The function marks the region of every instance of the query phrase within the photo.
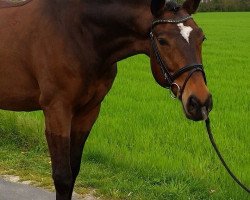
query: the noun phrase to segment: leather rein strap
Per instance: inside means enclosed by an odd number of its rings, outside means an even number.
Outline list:
[[[194,73],[198,71],[202,72],[204,78],[206,83],[206,78],[204,70],[202,64],[190,64],[186,66],[183,67],[174,73],[170,73],[170,72],[167,66],[162,58],[157,45],[156,40],[157,40],[154,35],[153,32],[154,27],[160,24],[171,23],[177,24],[183,22],[188,21],[186,20],[193,18],[190,16],[185,16],[185,17],[177,19],[162,19],[154,20],[152,24],[150,35],[152,49],[159,65],[162,73],[166,82],[166,88],[171,90],[172,92],[172,86],[175,85],[177,86],[179,91],[178,90],[177,98],[182,99],[182,95],[188,81]],[[181,87],[175,83],[175,80],[181,76],[183,74],[187,72],[189,72],[188,76],[186,78],[182,87]]]
[[[210,119],[209,118],[205,121],[206,123],[206,127],[209,138],[212,145],[214,149],[222,164],[225,168],[229,174],[238,185],[244,190],[248,193],[250,193],[250,189],[241,182],[230,169],[226,163],[217,146],[214,140],[214,139],[211,129],[210,123]]]

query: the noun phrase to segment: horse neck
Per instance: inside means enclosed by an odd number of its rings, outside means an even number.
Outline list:
[[[150,12],[150,0],[129,0],[125,1],[121,0],[102,0],[104,1],[96,0],[86,0],[82,1],[76,0],[60,0],[65,7],[61,6],[62,13],[61,16],[67,16],[64,20],[68,22],[71,31],[73,26],[76,26],[72,29],[77,31],[81,30],[81,34],[78,33],[78,44],[80,39],[84,43],[88,43],[90,39],[94,50],[101,61],[108,65],[115,63],[127,57],[141,53],[149,54],[150,43],[148,39],[149,37],[149,32],[152,20],[152,15]],[[55,2],[59,2],[59,0],[49,0]],[[82,51],[87,51],[83,47]],[[74,21],[75,25],[72,24]]]
[[[129,1],[126,3],[117,1],[119,2],[108,5],[104,5],[96,9],[90,8],[89,13],[86,12],[86,22],[91,26],[93,38],[98,47],[98,54],[104,57],[108,64],[112,64],[127,57],[141,53],[149,55],[150,46],[149,37],[149,31],[151,26],[152,18],[148,4],[133,4]]]

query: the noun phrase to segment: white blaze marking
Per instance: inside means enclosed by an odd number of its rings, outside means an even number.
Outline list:
[[[181,32],[180,31],[181,34],[188,43],[189,43],[189,41],[190,33],[191,33],[193,29],[189,26],[186,26],[182,23],[180,23],[176,25],[179,27],[179,28]]]

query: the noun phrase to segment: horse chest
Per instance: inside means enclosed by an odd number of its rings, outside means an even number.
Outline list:
[[[96,80],[91,84],[86,87],[81,96],[81,98],[79,98],[78,107],[86,109],[91,109],[96,106],[100,104],[108,93],[112,87],[114,80],[116,76],[117,70],[116,65],[114,65],[113,67],[112,65],[112,70],[101,78],[101,79]]]

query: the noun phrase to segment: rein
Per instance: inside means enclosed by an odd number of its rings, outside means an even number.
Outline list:
[[[211,129],[210,123],[210,119],[209,118],[204,122],[206,123],[206,127],[209,138],[212,145],[214,149],[222,164],[225,168],[229,174],[238,185],[248,193],[250,193],[250,189],[241,182],[234,174],[230,169],[226,163],[217,146],[214,139]]]
[[[182,95],[185,89],[187,83],[193,74],[198,71],[202,72],[205,81],[207,84],[206,77],[202,64],[191,64],[183,67],[174,73],[173,74],[169,72],[168,68],[161,56],[161,55],[157,46],[156,40],[154,35],[153,32],[154,27],[160,24],[169,23],[177,24],[183,22],[187,21],[188,19],[192,19],[192,17],[190,16],[185,16],[185,17],[177,19],[162,19],[154,20],[152,24],[150,35],[151,42],[153,51],[154,53],[161,70],[165,80],[167,84],[166,83],[166,88],[172,90],[175,85],[178,89],[176,98],[182,99]],[[250,193],[250,189],[247,188],[234,174],[230,169],[226,163],[217,146],[214,139],[211,129],[210,123],[210,119],[205,116],[207,119],[205,120],[207,132],[211,143],[217,155],[225,168],[229,174],[238,185],[247,192]],[[182,87],[175,83],[175,80],[179,77],[186,72],[190,72],[189,73],[184,82]]]

